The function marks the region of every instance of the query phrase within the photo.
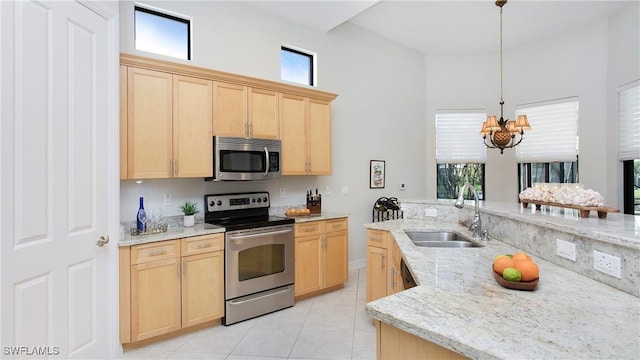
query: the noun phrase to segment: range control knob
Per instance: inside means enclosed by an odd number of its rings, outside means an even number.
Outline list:
[[[257,198],[257,202],[260,203],[262,199],[261,198]]]
[[[222,205],[222,201],[220,200],[219,200],[215,203],[219,206],[221,206]]]
[[[212,207],[216,204],[215,203],[213,200],[209,202],[209,206]]]
[[[254,198],[250,201],[253,203],[257,202],[256,201],[256,199]]]
[[[263,199],[263,203],[264,201],[265,203],[268,202],[268,198],[266,197],[264,197]]]

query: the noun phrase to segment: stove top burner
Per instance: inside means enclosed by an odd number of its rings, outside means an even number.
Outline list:
[[[216,226],[223,227],[228,231],[241,230],[278,225],[293,224],[295,219],[277,216],[269,216],[268,209],[270,205],[268,192],[252,192],[250,193],[238,193],[205,195],[204,199],[206,208],[205,213],[205,223]]]

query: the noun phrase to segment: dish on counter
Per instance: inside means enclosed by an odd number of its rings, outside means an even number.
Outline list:
[[[492,271],[494,277],[498,283],[502,286],[506,288],[518,290],[529,291],[534,291],[537,286],[539,282],[539,277],[531,281],[518,281],[520,282],[509,281],[503,278],[504,277],[495,271]]]

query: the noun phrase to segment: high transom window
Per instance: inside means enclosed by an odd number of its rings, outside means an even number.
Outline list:
[[[135,48],[139,50],[173,57],[187,60],[191,60],[191,21],[188,17],[183,17],[156,9],[152,9],[139,6],[135,6],[134,11],[134,36]]]
[[[281,79],[283,80],[311,86],[315,86],[316,81],[315,80],[316,76],[315,71],[316,54],[299,48],[295,48],[291,46],[281,46]]]

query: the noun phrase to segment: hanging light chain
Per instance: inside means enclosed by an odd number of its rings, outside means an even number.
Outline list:
[[[500,87],[501,91],[500,96],[501,102],[503,102],[504,85],[503,74],[503,9],[501,5],[500,8],[500,28],[499,30],[500,36]]]

